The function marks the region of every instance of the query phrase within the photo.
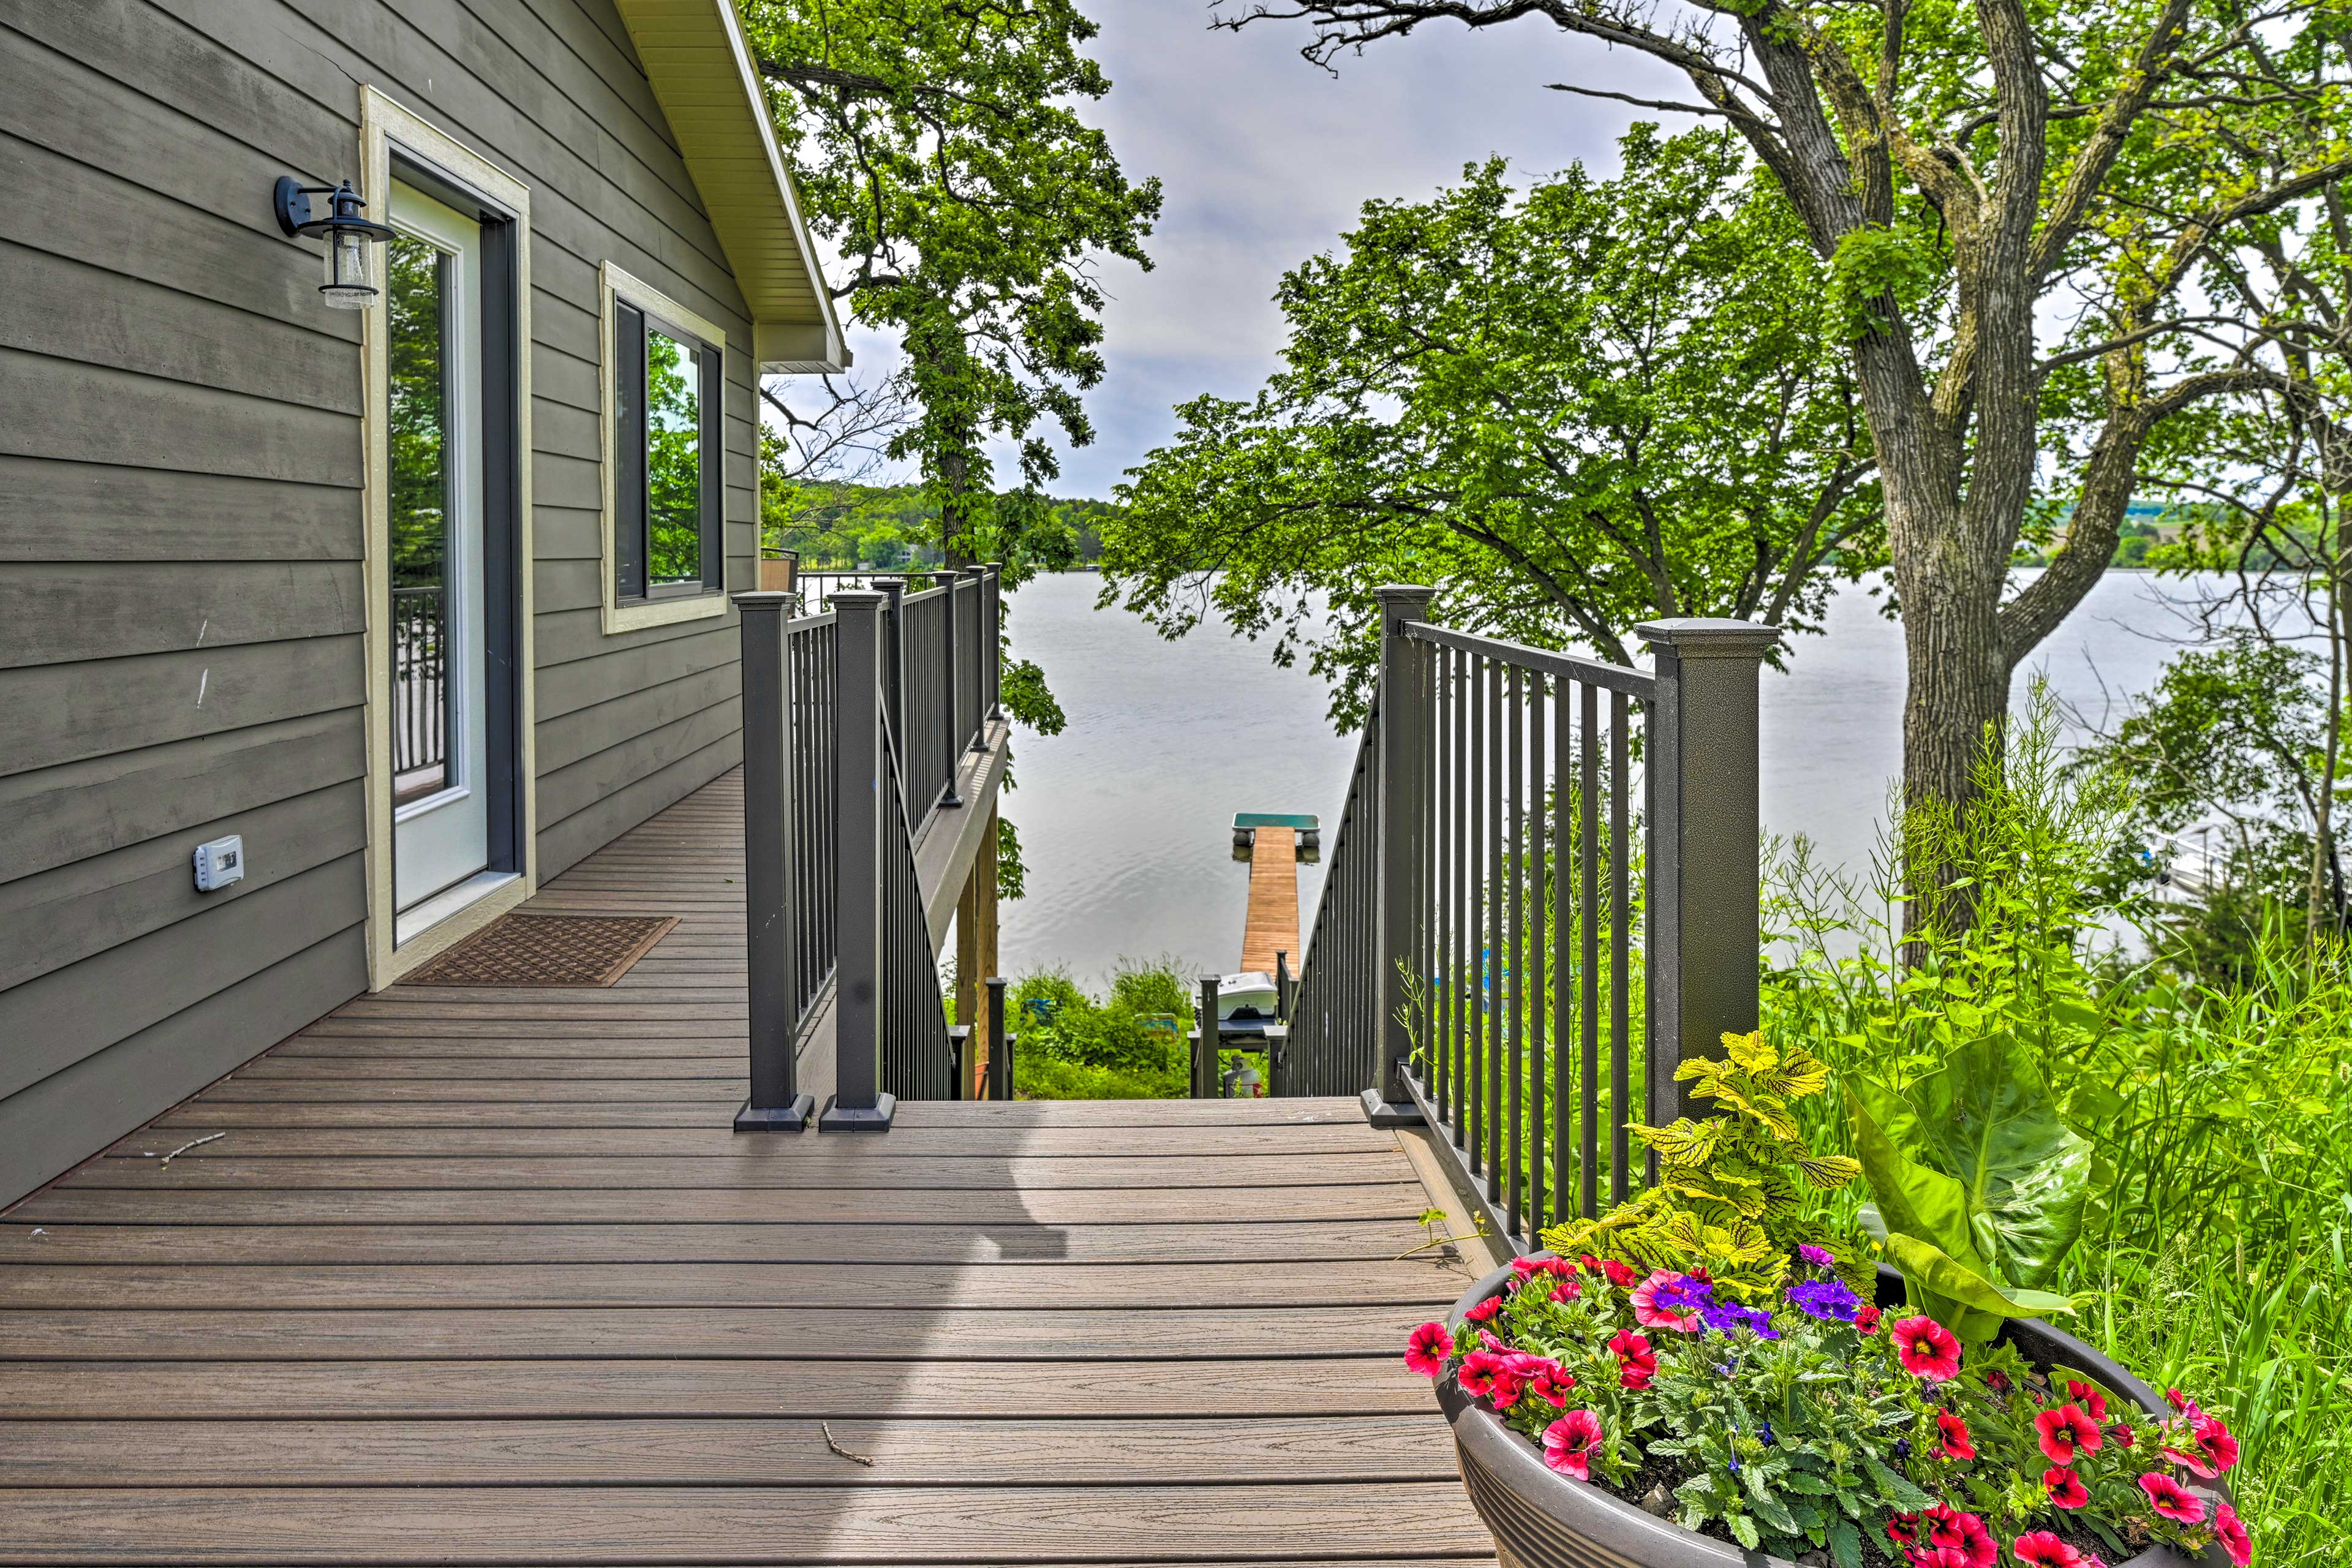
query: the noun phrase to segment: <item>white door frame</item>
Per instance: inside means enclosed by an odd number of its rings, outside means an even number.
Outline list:
[[[385,301],[381,294],[362,317],[364,488],[363,580],[367,595],[365,747],[367,937],[370,989],[380,989],[537,891],[532,617],[530,258],[529,189],[522,183],[372,86],[361,87],[362,190],[377,219],[388,213],[394,151],[512,216],[516,268],[514,459],[519,470],[514,643],[520,670],[514,708],[517,814],[514,868],[472,879],[401,916],[394,908],[390,677],[388,468],[387,436],[382,403],[388,386]]]

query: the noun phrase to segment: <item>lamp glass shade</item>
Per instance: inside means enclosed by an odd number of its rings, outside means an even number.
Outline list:
[[[320,290],[324,303],[332,308],[352,310],[366,309],[377,294],[369,276],[369,237],[362,231],[336,231],[330,234],[324,262],[325,279]]]

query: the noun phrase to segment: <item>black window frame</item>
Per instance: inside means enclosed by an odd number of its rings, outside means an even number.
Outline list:
[[[723,465],[723,351],[698,332],[617,292],[613,300],[614,383],[614,597],[618,604],[651,604],[725,593]],[[670,584],[650,584],[650,479],[646,423],[647,336],[655,331],[687,347],[693,357],[699,395],[698,449],[699,474],[698,578]]]

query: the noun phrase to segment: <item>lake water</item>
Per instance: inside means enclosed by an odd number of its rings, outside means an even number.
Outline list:
[[[1003,809],[1019,827],[1029,872],[1028,897],[1001,909],[1000,961],[1008,975],[1059,964],[1085,982],[1099,983],[1122,958],[1174,957],[1187,973],[1235,968],[1246,898],[1247,866],[1230,859],[1231,821],[1238,811],[1312,812],[1334,828],[1357,739],[1334,733],[1324,715],[1327,691],[1304,668],[1276,668],[1267,650],[1211,620],[1184,640],[1167,643],[1129,613],[1093,608],[1099,577],[1078,574],[1035,579],[1010,601],[1013,650],[1041,664],[1070,721],[1060,736],[1015,735],[1013,788]],[[1849,589],[1832,603],[1827,635],[1794,639],[1790,671],[1762,676],[1762,812],[1769,831],[1806,834],[1847,865],[1865,863],[1899,763],[1904,659],[1901,633],[1864,590]],[[2179,607],[2189,589],[2143,573],[2111,572],[2032,658],[2064,704],[2091,724],[2112,723],[2194,630]],[[1319,889],[1319,867],[1301,868],[1304,926]]]

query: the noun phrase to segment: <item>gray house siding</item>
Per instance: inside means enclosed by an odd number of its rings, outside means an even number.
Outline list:
[[[359,82],[378,87],[530,187],[537,853],[542,880],[735,763],[740,752],[733,615],[608,637],[601,623],[598,266],[608,258],[727,330],[727,549],[730,586],[748,584],[757,543],[753,381],[743,300],[610,0],[0,0],[0,1204],[20,1194],[366,987],[362,382],[358,318],[318,302],[316,252],[278,234],[268,204],[276,176],[357,174]],[[233,831],[248,842],[247,879],[224,893],[196,895],[187,864],[194,844]]]

